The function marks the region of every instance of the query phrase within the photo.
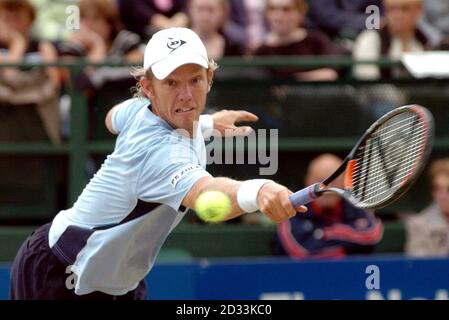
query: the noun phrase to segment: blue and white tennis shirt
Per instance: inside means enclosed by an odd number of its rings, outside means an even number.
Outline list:
[[[151,112],[149,99],[135,98],[126,101],[113,113],[112,122],[113,129],[119,133],[114,152],[108,156],[101,168],[90,181],[71,209],[62,211],[54,218],[49,234],[49,245],[53,252],[68,265],[72,265],[71,271],[76,274],[75,285],[75,293],[81,296],[97,290],[112,295],[122,295],[135,288],[151,269],[162,245],[169,234],[184,216],[186,210],[180,205],[190,189],[199,179],[210,175],[206,170],[206,155],[203,135],[200,129],[194,139],[187,138],[178,133],[165,121]]]

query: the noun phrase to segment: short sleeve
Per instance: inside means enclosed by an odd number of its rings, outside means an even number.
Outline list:
[[[138,179],[137,192],[138,198],[144,201],[161,203],[169,206],[178,211],[183,200],[195,183],[201,178],[211,176],[201,165],[191,140],[173,134],[158,141],[148,148],[148,154],[144,161],[141,173]]]
[[[134,118],[138,111],[142,108],[150,104],[149,100],[145,99],[139,99],[135,98],[131,99],[125,101],[118,105],[112,115],[112,127],[115,132],[120,133],[124,128],[128,120]]]

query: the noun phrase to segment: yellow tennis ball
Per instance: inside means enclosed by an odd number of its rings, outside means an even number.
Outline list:
[[[208,191],[203,193],[196,199],[195,206],[195,210],[197,214],[203,221],[210,222],[221,222],[231,213],[232,207],[230,199],[225,193],[218,191]]]

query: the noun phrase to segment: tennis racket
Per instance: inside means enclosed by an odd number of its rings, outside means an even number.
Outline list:
[[[434,131],[433,126],[433,117],[427,109],[418,105],[408,105],[394,109],[383,116],[372,125],[359,140],[338,169],[330,176],[322,182],[311,185],[291,195],[290,199],[294,207],[307,204],[327,192],[335,192],[358,208],[371,209],[380,208],[396,200],[406,192],[419,175],[425,165],[432,148]],[[344,173],[344,183],[342,189],[328,186],[337,178]]]

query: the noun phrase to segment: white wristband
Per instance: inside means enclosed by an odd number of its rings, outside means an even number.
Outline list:
[[[213,115],[205,114],[203,115],[201,115],[199,120],[200,128],[201,131],[203,135],[204,139],[209,139],[213,133],[214,126],[214,122],[212,116]]]
[[[247,213],[251,213],[256,211],[259,209],[257,204],[257,200],[258,194],[263,185],[269,182],[273,182],[272,180],[264,179],[252,179],[254,180],[249,180],[242,182],[238,190],[237,195],[237,200],[238,204],[243,211]]]

